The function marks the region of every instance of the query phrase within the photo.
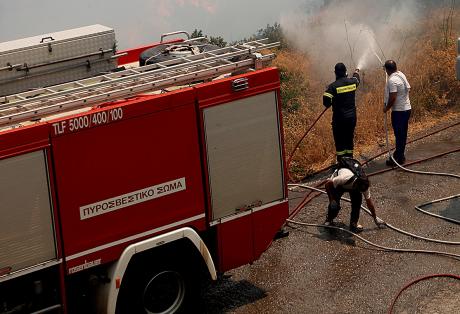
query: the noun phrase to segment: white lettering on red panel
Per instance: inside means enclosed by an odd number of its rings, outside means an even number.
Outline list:
[[[54,135],[61,135],[65,133],[73,132],[95,126],[107,124],[114,121],[121,120],[123,117],[123,110],[121,107],[103,111],[97,112],[87,115],[80,116],[52,124],[54,131]]]
[[[181,191],[186,190],[186,185],[185,178],[180,178],[171,181],[152,186],[111,198],[87,205],[81,206],[80,209],[80,219],[82,220],[90,218],[113,211],[138,204]]]
[[[93,267],[97,266],[101,264],[101,259],[97,259],[95,260],[87,262],[86,259],[83,264],[73,267],[68,269],[68,273],[71,274],[87,269]]]

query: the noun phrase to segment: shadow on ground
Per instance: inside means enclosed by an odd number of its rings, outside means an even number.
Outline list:
[[[455,199],[450,200],[448,204],[440,213],[441,215],[451,219],[459,220],[460,222],[460,200],[459,198],[455,198]]]
[[[318,234],[313,234],[313,236],[319,239],[326,241],[337,241],[343,244],[355,246],[355,240],[353,236],[349,233],[342,230],[327,228],[321,227],[317,227]],[[340,228],[347,229],[348,229],[348,226],[343,223],[336,223],[335,226]]]
[[[252,303],[267,296],[266,291],[245,280],[237,281],[232,280],[231,276],[225,276],[211,285],[204,294],[204,298],[206,301],[204,312],[209,314],[220,313],[224,313],[232,310],[244,305]]]

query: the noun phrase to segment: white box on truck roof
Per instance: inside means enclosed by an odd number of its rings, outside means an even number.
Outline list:
[[[48,86],[89,77],[114,69],[117,65],[115,59],[111,58],[115,53],[116,44],[114,30],[102,25],[93,25],[84,27],[6,42],[0,44],[0,96],[22,92],[30,89]]]

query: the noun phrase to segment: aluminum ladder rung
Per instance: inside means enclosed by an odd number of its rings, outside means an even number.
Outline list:
[[[219,61],[223,62],[222,63],[230,64],[234,63],[232,61],[224,59],[219,59]]]
[[[176,85],[177,80],[183,83],[204,79],[225,73],[237,69],[250,68],[255,62],[251,59],[241,61],[238,61],[239,67],[236,66],[236,62],[232,64],[217,66],[211,69],[200,70],[195,72],[179,75],[175,77],[170,77],[154,82],[147,82],[141,85],[126,88],[99,95],[94,95],[50,105],[0,117],[0,125],[4,125],[8,122],[12,123],[16,123],[47,115],[77,108],[115,99],[119,99],[131,95],[133,91],[137,94],[154,90],[160,90],[170,86]],[[272,54],[263,57],[260,61],[265,61],[273,59],[274,55]]]
[[[212,66],[208,64],[204,63],[200,66],[202,66],[208,69],[211,68],[212,68]]]
[[[167,66],[166,65],[160,64],[156,63],[158,64],[156,64],[158,68],[167,68]]]
[[[184,57],[179,58],[187,62],[191,62],[193,61],[185,57]]]
[[[247,51],[247,48],[242,46],[243,45],[240,45],[232,47],[233,51],[237,51],[241,52],[243,51]]]
[[[199,79],[208,78],[220,74],[224,71],[233,71],[240,68],[250,69],[255,63],[255,58],[248,58],[252,53],[264,49],[276,47],[280,43],[273,43],[267,44],[261,43],[265,39],[245,43],[249,45],[253,43],[258,47],[250,46],[241,47],[241,45],[226,47],[195,55],[173,59],[133,69],[128,69],[85,79],[3,97],[5,101],[0,103],[0,125],[14,121],[24,121],[30,118],[29,113],[34,113],[43,116],[41,112],[51,114],[54,107],[58,113],[63,108],[70,110],[72,106],[87,105],[119,98],[150,91],[163,87],[192,82]],[[24,108],[28,114],[22,115],[18,114],[8,115],[9,108],[19,108]],[[264,59],[271,59],[274,55],[264,55]],[[233,57],[239,57],[237,62]]]
[[[111,76],[105,75],[101,75],[101,77],[109,81],[113,80],[113,78],[109,77]]]
[[[44,90],[45,90],[50,93],[52,94],[57,92],[51,88],[44,88]]]

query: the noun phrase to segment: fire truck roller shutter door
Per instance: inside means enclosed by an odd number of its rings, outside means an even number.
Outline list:
[[[48,185],[48,178],[45,151],[41,150],[0,160],[0,238],[0,269],[8,268],[12,271],[17,271],[52,260],[57,258],[52,212],[52,207]]]
[[[284,199],[283,178],[283,167],[277,110],[277,94],[272,91],[228,102],[223,105],[206,108],[204,114],[209,178],[211,192],[212,219],[216,220],[239,213],[243,209],[258,207]]]

